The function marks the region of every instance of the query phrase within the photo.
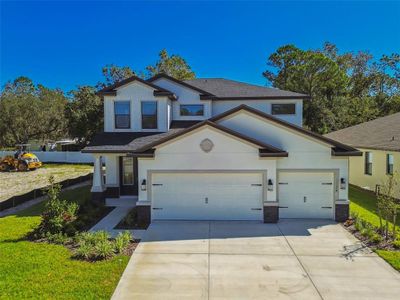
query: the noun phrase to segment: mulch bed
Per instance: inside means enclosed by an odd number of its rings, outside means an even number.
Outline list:
[[[139,223],[137,220],[137,211],[136,207],[129,212],[127,216],[120,221],[114,229],[138,230],[138,229],[143,230],[147,229],[150,224],[148,223]]]
[[[395,251],[399,251],[399,249],[394,248],[392,244],[392,240],[391,239],[387,240],[384,238],[381,242],[377,243],[372,242],[369,238],[364,236],[355,228],[353,220],[347,220],[344,224],[343,222],[343,227],[351,233],[365,245],[367,246],[373,250],[382,250]]]
[[[137,247],[140,242],[140,239],[137,239],[133,240],[129,246],[125,250],[122,254],[124,255],[131,256]]]

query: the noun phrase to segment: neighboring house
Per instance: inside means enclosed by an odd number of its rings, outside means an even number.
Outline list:
[[[363,152],[363,156],[350,158],[350,183],[368,190],[376,191],[383,182],[387,180],[387,175],[397,173],[400,177],[400,113],[396,113],[391,115],[360,124],[334,132],[330,133],[325,136],[358,148]],[[396,198],[400,198],[400,186],[397,187]]]
[[[309,99],[307,95],[217,78],[180,81],[165,75],[158,75],[148,80],[132,77],[99,91],[104,100],[104,132],[97,135],[89,146],[82,151],[96,156],[92,191],[93,199],[118,198],[113,201],[137,201],[138,216],[141,221],[173,219],[186,220],[255,220],[267,222],[277,222],[279,218],[318,218],[342,220],[348,216],[348,156],[361,155],[358,150],[302,128],[303,101]],[[106,166],[105,183],[102,172],[102,157]]]

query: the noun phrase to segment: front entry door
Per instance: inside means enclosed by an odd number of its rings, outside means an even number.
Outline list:
[[[138,195],[137,169],[137,158],[131,157],[120,157],[120,194],[123,195]]]

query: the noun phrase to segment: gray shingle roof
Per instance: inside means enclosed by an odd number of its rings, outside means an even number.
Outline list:
[[[306,99],[310,97],[308,95],[266,87],[220,78],[196,78],[198,79],[186,80],[184,82],[190,85],[200,89],[206,91],[220,99],[228,99],[243,98],[247,99],[256,98],[263,98],[280,99],[278,98]]]
[[[265,157],[287,157],[288,153],[280,149],[242,134],[213,122],[206,120],[185,128],[171,128],[168,132],[162,133],[130,132],[104,132],[97,134],[91,143],[81,151],[84,153],[129,153],[132,155],[138,156],[146,154],[154,155],[154,147],[181,135],[192,131],[203,126],[210,126],[246,141],[254,144],[260,146],[260,156]]]
[[[340,130],[324,135],[327,137],[352,146],[355,147],[362,148],[377,149],[393,151],[400,151],[400,112],[387,116]]]
[[[82,150],[83,153],[94,153],[109,152],[113,153],[128,152],[134,152],[144,147],[170,135],[175,134],[184,128],[177,128],[175,129],[170,129],[170,131],[162,133],[158,132],[153,133],[147,132],[106,132],[98,133],[94,138],[89,145]]]

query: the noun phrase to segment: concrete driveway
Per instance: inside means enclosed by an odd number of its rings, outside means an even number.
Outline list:
[[[273,224],[267,224],[248,222],[156,222],[151,224],[133,255],[113,295],[113,299],[301,299],[399,299],[400,291],[400,275],[384,261],[359,243],[356,239],[338,224],[329,221],[313,220],[288,220]]]

